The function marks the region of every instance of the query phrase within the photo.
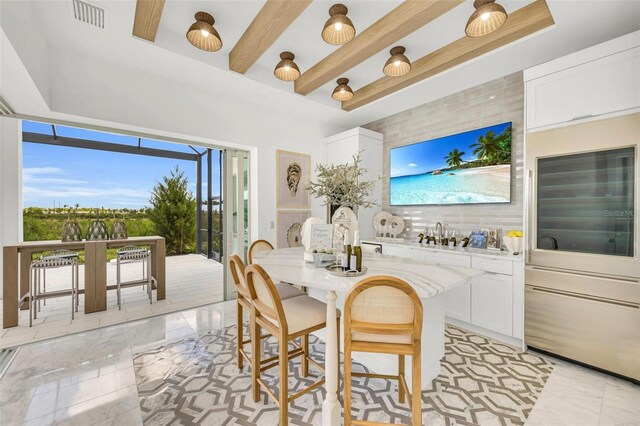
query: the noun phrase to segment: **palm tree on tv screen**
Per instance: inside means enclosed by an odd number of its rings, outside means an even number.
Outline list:
[[[445,157],[444,158],[446,161],[447,165],[454,168],[459,166],[462,162],[462,156],[466,153],[461,151],[460,151],[456,148],[455,148]]]
[[[477,142],[470,145],[470,148],[474,148],[472,153],[480,160],[484,163],[489,164],[495,162],[497,156],[499,151],[500,151],[499,140],[495,135],[494,131],[489,131],[484,135],[478,137]]]

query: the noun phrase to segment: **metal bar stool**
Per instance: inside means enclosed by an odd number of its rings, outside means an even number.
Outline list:
[[[79,290],[79,256],[77,252],[62,249],[43,253],[39,258],[39,260],[54,259],[60,258],[71,259],[75,261],[72,268],[75,273],[76,290]],[[54,266],[47,268],[38,268],[38,270],[42,272],[42,278],[38,277],[36,281],[37,285],[35,292],[41,295],[47,293],[46,274],[47,269],[58,268],[61,266]],[[78,312],[79,296],[76,299],[76,306],[75,311]],[[37,307],[39,313],[41,309],[40,304],[40,300],[38,300]],[[46,298],[42,298],[44,306],[46,306]]]
[[[150,250],[137,246],[127,246],[117,250],[117,278],[116,285],[118,309],[121,310],[122,299],[121,294],[121,287],[143,286],[146,286],[150,303],[152,304],[153,291],[151,272],[151,259]],[[143,266],[143,278],[140,280],[135,280],[123,282],[121,278],[121,265],[136,262],[142,262]]]
[[[71,316],[73,321],[77,303],[78,294],[77,273],[77,257],[63,257],[49,257],[31,262],[29,273],[29,327],[33,326],[33,319],[37,319],[37,309],[35,305],[42,299],[54,297],[64,297],[71,293]],[[37,290],[40,288],[40,279],[41,271],[52,268],[66,267],[67,265],[71,270],[71,290],[65,290],[50,292],[41,292]]]

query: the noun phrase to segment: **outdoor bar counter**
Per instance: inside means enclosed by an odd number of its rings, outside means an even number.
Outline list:
[[[55,250],[84,250],[85,257],[84,268],[84,298],[85,314],[107,310],[107,249],[135,245],[150,246],[151,256],[151,274],[157,288],[157,300],[165,300],[165,238],[158,236],[132,237],[120,240],[80,241],[74,242],[48,241],[33,241],[4,246],[3,251],[3,328],[14,327],[18,325],[18,309],[28,309],[28,303],[21,300],[29,292],[29,269],[33,253]]]

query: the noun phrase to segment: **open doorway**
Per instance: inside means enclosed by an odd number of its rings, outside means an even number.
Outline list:
[[[23,212],[25,241],[61,241],[64,225],[74,221],[81,230],[80,238],[86,238],[88,230],[97,222],[104,223],[107,233],[119,222],[125,224],[129,237],[159,235],[166,240],[166,299],[149,304],[143,291],[136,287],[124,290],[122,309],[125,313],[118,318],[116,292],[107,290],[107,311],[84,315],[98,326],[102,323],[116,323],[216,302],[235,297],[228,285],[224,266],[226,252],[246,252],[249,228],[248,152],[200,146],[38,122],[23,121]],[[156,210],[170,209],[170,217],[186,209],[189,217],[178,217],[173,224],[193,221],[193,227],[185,226],[184,237],[178,244],[172,232],[164,232]],[[41,307],[41,323],[46,323],[46,314],[69,317],[67,297],[47,299],[47,308]],[[115,283],[117,249],[109,249],[106,258],[108,287]],[[69,284],[52,270],[46,279],[50,291]],[[160,209],[157,203],[158,189],[164,186],[170,192],[179,187],[181,194],[169,193]],[[136,275],[142,272],[139,265],[127,266],[126,274]],[[82,306],[74,321],[76,325],[82,318]],[[32,253],[34,261],[44,253]],[[19,323],[25,325],[24,315],[22,311]],[[179,206],[166,206],[173,199]],[[80,252],[80,269],[84,267]],[[80,272],[81,289],[84,274]]]

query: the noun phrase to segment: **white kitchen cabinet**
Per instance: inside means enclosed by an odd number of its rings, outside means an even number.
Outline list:
[[[404,247],[389,245],[383,245],[383,254],[416,260],[423,260],[419,251]]]
[[[503,334],[511,336],[513,327],[513,281],[511,276],[488,272],[474,279],[471,284],[471,324],[481,327]]]
[[[526,70],[524,76],[525,81],[527,130],[531,130],[569,123],[585,119],[630,111],[640,108],[640,49],[638,32],[635,36],[629,35]]]
[[[445,292],[445,313],[446,317],[453,318],[467,323],[471,323],[471,283],[466,283]]]

